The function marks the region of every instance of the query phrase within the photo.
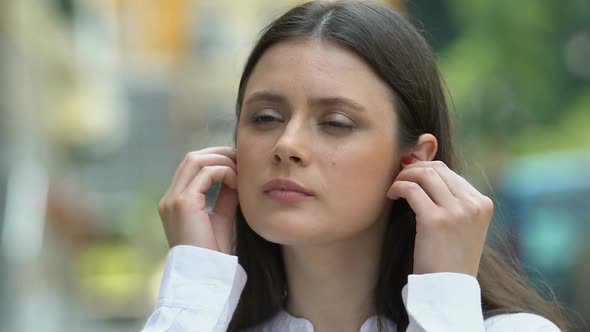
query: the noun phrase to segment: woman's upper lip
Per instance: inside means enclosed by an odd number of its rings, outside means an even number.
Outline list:
[[[312,191],[306,188],[302,185],[296,182],[289,179],[283,178],[276,178],[267,182],[263,187],[263,191],[266,192],[273,190],[279,190],[294,191],[303,193],[307,195],[313,195]]]

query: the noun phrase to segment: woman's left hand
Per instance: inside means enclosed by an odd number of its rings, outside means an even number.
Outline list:
[[[474,188],[470,183],[450,169],[442,161],[418,161],[409,165],[402,164],[403,168],[396,178],[387,194],[390,199],[405,198],[416,215],[416,236],[415,240],[413,274],[420,274],[442,272],[452,272],[461,273],[477,276],[480,260],[488,229],[493,213],[493,202]]]

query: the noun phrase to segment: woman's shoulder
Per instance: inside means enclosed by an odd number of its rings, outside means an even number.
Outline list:
[[[486,330],[491,332],[496,331],[530,331],[553,332],[559,332],[561,331],[553,322],[542,316],[530,313],[521,312],[519,313],[508,313],[495,315],[486,319],[485,324]]]

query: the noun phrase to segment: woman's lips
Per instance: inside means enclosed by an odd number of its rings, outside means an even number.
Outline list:
[[[263,186],[263,190],[264,194],[268,196],[272,199],[283,202],[293,202],[302,200],[313,196],[313,193],[302,185],[296,182],[289,179],[283,178],[276,178],[269,181]]]
[[[294,202],[302,200],[311,197],[310,195],[300,192],[296,191],[277,189],[272,190],[263,192],[269,197],[274,200],[282,202]]]

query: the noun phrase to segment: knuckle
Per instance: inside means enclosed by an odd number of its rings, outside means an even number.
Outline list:
[[[456,207],[452,213],[452,214],[457,221],[463,222],[468,221],[471,217],[472,215],[468,209],[464,207]]]
[[[482,196],[481,202],[482,200],[481,206],[484,213],[492,214],[494,210],[494,204],[493,200],[486,196]]]
[[[476,216],[480,216],[486,212],[485,210],[486,210],[483,203],[475,200],[469,200],[468,203],[468,209],[472,212],[470,213]]]
[[[418,192],[420,188],[418,184],[414,182],[408,182],[406,185],[406,190],[411,193],[413,193]]]
[[[161,212],[165,212],[169,210],[171,206],[171,198],[170,194],[167,193],[161,198],[158,204],[158,210]]]
[[[185,205],[187,200],[186,199],[183,195],[179,195],[172,200],[171,204],[170,204],[173,209],[178,210],[183,209]]]
[[[470,213],[475,217],[480,217],[484,214],[484,210],[482,206],[480,205],[475,205],[474,203],[474,205],[471,209],[472,212]]]
[[[485,219],[489,218],[493,213],[493,201],[484,196],[480,199],[476,198],[472,198],[464,200],[462,206],[461,211],[456,211],[456,217],[460,220],[464,220],[467,222],[478,222]]]
[[[190,151],[185,154],[184,159],[185,160],[189,161],[194,158],[194,153],[195,153],[194,151]]]
[[[435,160],[434,162],[433,160],[433,167],[446,168],[448,167],[443,161],[439,160]]]
[[[167,209],[166,201],[163,198],[158,204],[158,212],[161,214],[163,214]]]
[[[432,213],[431,222],[435,224],[437,228],[448,228],[450,224],[449,219],[451,218],[448,218],[447,213],[441,212]]]
[[[437,176],[437,174],[436,170],[432,167],[422,167],[420,173],[425,177],[432,177]]]
[[[188,152],[185,156],[185,160],[190,163],[198,163],[200,159],[200,155],[199,153],[195,151],[190,151],[192,152]]]
[[[204,166],[200,169],[200,173],[207,174],[211,173],[214,169],[214,167],[212,166]]]
[[[480,213],[481,209],[480,203],[470,198],[466,198],[463,203],[464,209],[468,211],[471,214],[473,214],[477,215]]]
[[[426,171],[427,168],[425,167],[415,167],[413,170],[413,172],[417,173],[420,177],[421,176],[425,175]]]

